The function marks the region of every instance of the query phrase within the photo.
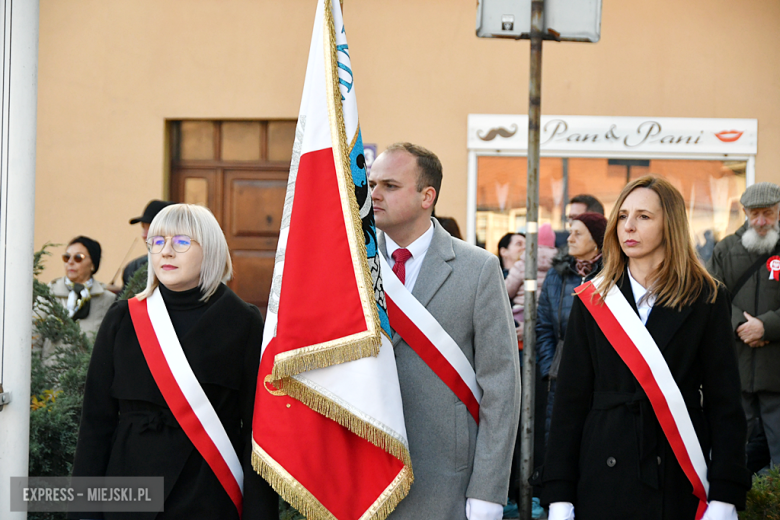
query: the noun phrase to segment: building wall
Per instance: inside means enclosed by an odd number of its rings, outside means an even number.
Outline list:
[[[81,233],[101,241],[105,252],[98,280],[109,281],[140,229],[126,222],[141,212],[148,199],[165,197],[167,191],[165,120],[190,118],[237,119],[294,118],[298,112],[316,0],[40,0],[39,88],[35,247],[49,241],[63,243]],[[759,147],[755,180],[780,182],[780,38],[780,2],[761,0],[656,0],[649,2],[603,0],[602,37],[600,43],[544,43],[542,111],[546,114],[639,116],[755,118],[759,120]],[[438,214],[454,216],[465,230],[466,200],[466,126],[468,113],[526,113],[529,42],[479,39],[475,36],[475,2],[471,0],[345,0],[344,13],[355,74],[364,142],[378,144],[380,149],[397,140],[411,140],[438,152],[446,169]],[[52,259],[43,279],[62,275],[60,264]],[[130,258],[145,251],[138,240]]]

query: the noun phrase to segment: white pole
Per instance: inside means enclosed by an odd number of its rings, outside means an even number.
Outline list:
[[[468,169],[467,192],[467,206],[466,241],[472,244],[476,244],[476,221],[477,199],[477,155],[475,151],[469,149],[468,156]]]
[[[32,263],[33,254],[37,77],[39,0],[0,0],[0,28],[2,40],[2,73],[0,123],[0,380],[5,393],[11,395],[12,401],[0,410],[0,519],[25,519],[26,513],[10,513],[10,477],[28,475],[31,350]]]
[[[746,186],[748,187],[756,183],[755,174],[756,174],[755,167],[755,163],[756,159],[755,155],[751,155],[747,160],[746,169]]]

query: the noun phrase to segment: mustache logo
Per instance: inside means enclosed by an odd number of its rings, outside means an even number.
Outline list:
[[[502,127],[492,128],[484,135],[479,131],[477,133],[478,138],[484,141],[490,141],[494,139],[497,135],[502,137],[507,138],[511,137],[517,133],[518,127],[516,124],[513,124],[510,130]]]

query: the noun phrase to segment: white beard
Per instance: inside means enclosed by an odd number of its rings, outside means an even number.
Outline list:
[[[780,238],[780,222],[768,230],[765,236],[761,237],[754,228],[750,227],[748,229],[742,236],[741,243],[750,253],[766,254],[772,251]]]

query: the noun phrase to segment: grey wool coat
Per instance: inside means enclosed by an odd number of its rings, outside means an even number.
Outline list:
[[[732,235],[726,237],[715,246],[714,252],[707,265],[708,271],[725,285],[730,292],[733,299],[731,306],[731,329],[736,340],[742,391],[751,393],[756,392],[780,392],[780,282],[772,279],[765,263],[758,268],[735,294],[735,286],[744,273],[763,255],[747,251],[742,244],[742,236],[748,228],[747,222]],[[769,343],[763,347],[753,348],[742,342],[736,334],[736,329],[747,321],[742,312],[745,311],[763,322],[765,331],[764,337]]]
[[[464,405],[398,334],[394,333],[393,342],[400,383],[413,470],[415,480],[408,495],[390,516],[390,520],[465,520],[466,497],[506,504],[511,463],[520,409],[520,378],[518,348],[510,307],[497,257],[483,250],[452,237],[434,220],[434,234],[412,293],[432,314],[460,347],[475,370],[478,384],[483,391],[479,427]],[[378,238],[380,253],[387,255],[385,236],[380,231]]]

